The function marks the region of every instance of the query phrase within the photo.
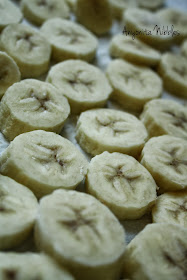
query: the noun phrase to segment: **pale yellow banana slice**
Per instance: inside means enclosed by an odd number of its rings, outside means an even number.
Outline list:
[[[153,100],[149,102],[145,105],[144,110],[140,117],[146,127],[150,137],[158,136],[162,135],[167,134],[178,137],[183,138],[187,140],[187,108],[184,106],[172,100],[160,99],[156,100]]]
[[[147,139],[147,132],[143,124],[134,116],[130,114],[120,111],[111,109],[97,109],[93,110],[89,110],[81,114],[78,120],[76,131],[76,138],[81,146],[84,150],[92,155],[96,155],[101,153],[105,151],[114,152],[119,152],[131,155],[137,157],[141,151]]]
[[[137,39],[137,38],[133,40],[133,38],[125,35],[117,34],[119,35],[114,36],[110,44],[110,48],[109,50],[112,57],[121,58],[133,63],[148,66],[155,66],[159,63],[161,56],[161,54],[156,50],[152,48],[148,45]]]
[[[117,18],[120,19],[122,18],[123,12],[127,9],[131,7],[135,7],[136,5],[136,0],[110,0],[111,7],[112,11],[112,15]]]
[[[0,175],[0,250],[7,249],[17,246],[23,242],[27,238],[30,233],[32,229],[34,224],[38,206],[37,200],[33,193],[23,185],[19,184],[10,178]]]
[[[186,262],[187,240],[187,230],[180,226],[169,224],[153,224],[148,226],[136,236],[127,247],[125,254],[124,265],[124,277],[128,277],[132,280],[177,280],[186,280],[187,267]]]
[[[26,79],[9,87],[0,104],[0,128],[5,137],[10,141],[14,139],[18,135],[22,133],[27,132],[34,130],[40,129],[53,132],[60,133],[67,118],[70,112],[70,107],[67,100],[63,95],[60,89],[57,90],[55,87],[48,83],[32,79]]]
[[[0,158],[0,170],[2,174],[12,177],[16,181],[25,185],[33,191],[37,197],[41,197],[59,188],[63,188],[67,190],[74,189],[83,180],[85,175],[87,172],[88,162],[79,150],[68,140],[54,133],[38,130],[19,135],[13,140],[9,146],[3,153]]]
[[[93,60],[97,49],[97,38],[90,32],[82,26],[76,23],[58,18],[48,20],[43,24],[41,28],[41,32],[46,38],[52,46],[52,54],[53,58],[57,61],[61,61],[69,59],[80,59],[84,60],[89,61]]]
[[[8,55],[4,52],[1,52],[0,50],[0,98],[2,97],[8,88],[10,86],[14,83],[19,82],[21,78],[21,75],[18,67],[14,60]]]
[[[100,200],[103,204],[107,205],[112,212],[121,220],[128,219],[137,219],[143,216],[147,212],[149,212],[156,199],[156,184],[149,172],[136,160],[130,156],[118,153],[111,153],[105,152],[93,158],[90,163],[86,182],[87,192]]]
[[[125,235],[124,230],[116,218],[109,209],[93,197],[87,194],[74,191],[57,190],[50,195],[42,198],[40,202],[39,213],[37,217],[35,231],[35,238],[37,246],[52,256],[67,267],[77,280],[101,280],[105,279],[110,280],[114,280],[119,279],[122,266],[125,247]]]
[[[158,198],[155,205],[152,210],[152,218],[154,223],[168,223],[177,224],[182,226],[187,227],[187,192],[179,192],[177,193],[166,193],[158,197]]]
[[[23,16],[20,10],[12,1],[6,0],[0,0],[0,31],[5,27],[10,24],[20,23],[19,22],[21,21]]]
[[[167,135],[156,137],[149,140],[146,144],[142,152],[142,157],[141,162],[148,170],[151,173],[157,184],[160,188],[160,192],[170,191],[174,191],[183,190],[187,188],[187,144],[186,140],[171,136]]]
[[[163,80],[165,89],[169,92],[178,96],[181,97],[187,98],[187,58],[184,57],[180,55],[178,55],[171,53],[165,53],[162,57],[159,66],[158,71]]]
[[[185,40],[181,48],[181,54],[185,56],[187,59],[187,40]]]
[[[156,0],[152,1],[148,0],[135,0],[137,4],[138,7],[141,8],[155,11],[156,10],[160,8],[164,5],[165,0]]]
[[[104,73],[98,68],[87,63],[83,61],[77,60],[69,60],[58,64],[52,67],[47,77],[47,82],[52,83],[56,87],[67,97],[71,107],[71,112],[76,114],[91,108],[102,107],[104,106],[112,91],[112,89]]]
[[[20,24],[11,24],[4,29],[1,35],[0,40],[0,48],[5,51],[14,59],[18,66],[20,70],[22,78],[31,77],[35,78],[41,75],[47,71],[49,66],[49,62],[51,53],[51,49],[50,45],[41,34],[31,27],[26,25]]]
[[[21,8],[24,15],[28,20],[37,25],[41,25],[43,22],[51,18],[59,17],[64,18],[69,18],[70,16],[70,9],[66,1],[67,0],[22,0],[21,4]]]
[[[53,259],[46,255],[27,252],[28,253],[6,253],[0,252],[0,279],[5,280],[53,280],[51,279],[60,280],[74,280],[73,276],[67,271],[62,267],[57,264]]]
[[[112,98],[122,105],[126,109],[135,112],[141,112],[145,103],[152,99],[160,97],[162,93],[162,81],[158,75],[149,68],[141,66],[134,65],[128,62],[121,59],[116,59],[111,62],[108,67],[106,73],[113,88]]]

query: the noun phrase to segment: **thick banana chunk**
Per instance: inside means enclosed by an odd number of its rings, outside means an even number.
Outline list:
[[[43,24],[41,28],[41,32],[46,38],[52,46],[52,54],[53,58],[57,61],[61,61],[69,59],[80,59],[88,61],[92,61],[95,56],[96,51],[98,42],[96,37],[90,32],[82,26],[76,23],[58,18],[48,20]]]
[[[58,64],[52,67],[47,77],[47,82],[51,83],[61,91],[67,97],[71,107],[71,112],[76,114],[91,108],[102,107],[104,106],[112,91],[112,89],[104,73],[98,68],[87,63],[83,61],[77,60],[69,60]]]
[[[85,175],[87,172],[88,162],[79,150],[77,150],[73,144],[68,140],[54,133],[37,130],[19,135],[13,140],[9,146],[0,157],[0,172],[16,180],[16,181],[25,185],[33,191],[38,198],[50,193],[54,190],[59,188],[63,188],[68,190],[73,189],[83,180]]]
[[[110,280],[118,280],[121,272],[125,247],[125,235],[124,230],[116,218],[109,209],[93,197],[87,194],[74,191],[57,190],[50,195],[43,198],[40,200],[39,214],[36,221],[35,234],[35,238],[38,248],[43,250],[54,257],[54,258],[67,267],[77,280],[101,280],[105,279]]]
[[[183,190],[187,188],[187,144],[186,140],[175,137],[164,135],[165,136],[155,137],[149,140],[146,144],[142,152],[142,158],[141,162],[148,170],[152,175],[160,189],[161,192],[170,191],[174,191]]]
[[[20,10],[16,5],[11,2],[13,1],[5,0],[0,0],[0,31],[5,27],[10,24],[12,24],[19,23],[22,19],[23,16]]]
[[[141,112],[145,103],[152,99],[160,97],[162,93],[162,81],[157,74],[147,67],[140,66],[134,65],[128,62],[121,59],[117,59],[112,61],[109,65],[106,73],[113,88],[112,98],[118,102],[126,109],[135,112]]]
[[[146,127],[150,137],[158,136],[166,134],[186,139],[187,141],[187,108],[184,106],[172,100],[159,99],[157,100],[153,100],[149,102],[145,105],[144,110],[140,117]]]
[[[136,0],[137,6],[140,8],[151,10],[155,11],[156,10],[160,8],[164,5],[165,0],[156,0],[152,1],[148,0]]]
[[[127,247],[125,254],[124,277],[128,277],[132,280],[177,280],[186,280],[187,270],[186,260],[187,242],[187,230],[180,226],[169,224],[150,224],[152,225],[147,225],[145,229],[135,237]]]
[[[166,193],[160,196],[159,196],[153,209],[152,210],[152,218],[154,223],[168,223],[177,224],[182,226],[187,227],[187,192],[179,192],[177,193]]]
[[[165,53],[162,57],[159,66],[158,71],[162,78],[163,78],[164,84],[165,89],[169,92],[180,97],[187,98],[187,60],[185,57],[171,53]]]
[[[155,66],[159,63],[161,56],[161,54],[156,50],[150,47],[149,45],[145,44],[136,38],[134,41],[131,37],[119,34],[115,36],[114,36],[110,44],[110,53],[112,57],[122,58],[129,61],[130,62],[137,64],[148,66]]]
[[[4,29],[1,35],[0,40],[0,48],[5,51],[14,59],[18,66],[20,70],[22,78],[32,77],[35,78],[46,72],[48,70],[50,57],[51,53],[51,49],[50,45],[41,34],[31,27],[26,25],[18,24],[11,24]]]
[[[0,279],[4,280],[53,280],[51,279],[60,280],[74,280],[73,276],[62,267],[61,267],[51,258],[46,255],[42,254],[30,253],[29,252],[25,253],[4,253],[0,252]]]
[[[70,112],[70,107],[67,100],[63,95],[61,89],[58,90],[50,84],[40,81],[32,79],[27,79],[17,83],[16,83],[9,88],[3,98],[0,105],[0,128],[5,137],[10,141],[14,139],[18,135],[22,133],[27,132],[34,130],[40,129],[53,132],[60,133],[65,122]]]
[[[187,40],[185,40],[181,48],[181,54],[185,56],[187,59]]]
[[[105,151],[114,152],[119,152],[131,155],[137,158],[141,151],[147,139],[147,132],[143,124],[134,116],[130,114],[124,112],[111,109],[96,109],[94,110],[89,110],[81,114],[78,121],[76,131],[76,137],[80,145],[84,150],[92,155],[97,155]]]
[[[21,8],[24,15],[28,20],[37,25],[40,25],[45,21],[51,18],[59,17],[64,18],[69,18],[70,14],[70,9],[66,1],[67,0],[22,0],[21,4]]]
[[[1,52],[0,50],[0,66],[1,64],[0,71],[0,99],[9,87],[14,83],[19,82],[21,78],[21,75],[18,67],[14,60],[8,55],[4,52]]]
[[[24,186],[7,177],[0,175],[0,250],[7,249],[20,245],[27,238],[30,233],[32,229],[34,224],[38,206],[37,200],[33,193],[28,189]],[[0,265],[1,267],[1,260]]]
[[[128,219],[138,219],[151,209],[156,199],[156,184],[149,172],[136,160],[130,156],[118,153],[111,153],[105,152],[93,158],[90,163],[86,182],[87,192],[99,199],[103,204],[107,205],[114,214],[121,220]]]
[[[112,15],[117,18],[120,19],[122,18],[123,12],[127,9],[131,7],[135,7],[136,5],[136,0],[110,0],[110,3],[112,11]]]

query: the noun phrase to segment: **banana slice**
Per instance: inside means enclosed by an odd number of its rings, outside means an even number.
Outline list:
[[[154,11],[160,8],[164,5],[165,1],[166,0],[156,0],[152,1],[148,0],[136,0],[137,4],[138,7],[140,8],[152,10]]]
[[[170,191],[174,191],[183,190],[187,188],[187,144],[186,140],[175,137],[164,135],[165,136],[155,137],[149,140],[146,144],[142,152],[142,157],[141,162],[148,170],[152,175],[160,189],[161,192]]]
[[[70,16],[70,9],[66,1],[67,0],[22,0],[21,4],[21,8],[24,15],[28,20],[37,25],[41,25],[43,22],[51,18],[59,17],[64,18],[69,18]]]
[[[1,35],[0,40],[0,46],[2,50],[7,52],[16,62],[20,70],[23,79],[24,78],[31,77],[35,78],[46,72],[48,70],[50,57],[51,53],[51,48],[48,42],[36,31],[31,27],[26,25],[18,24],[11,24],[4,29]]]
[[[156,199],[156,189],[157,187],[150,173],[136,160],[130,156],[118,153],[111,153],[105,152],[100,155],[93,158],[90,163],[86,182],[87,192],[100,200],[103,204],[107,205],[114,214],[121,220],[128,219],[138,219],[151,209]]]
[[[2,97],[8,88],[9,87],[14,83],[19,82],[21,78],[21,75],[18,67],[14,60],[8,55],[4,52],[1,52],[0,50],[0,66],[1,64],[0,73],[0,98]]]
[[[123,12],[127,9],[131,7],[135,7],[136,5],[136,0],[110,0],[110,3],[112,11],[112,15],[117,18],[120,19],[122,18]]]
[[[114,36],[110,44],[110,46],[109,50],[112,57],[122,58],[136,64],[139,64],[147,66],[155,66],[159,63],[161,56],[161,54],[156,50],[155,50],[148,45],[145,44],[136,38],[134,41],[131,37],[127,37],[124,35],[119,34],[115,36]]]
[[[165,53],[162,57],[159,66],[158,71],[163,80],[165,89],[171,93],[180,97],[187,98],[187,59],[180,55],[178,55],[171,53]]]
[[[121,59],[117,59],[112,61],[109,65],[106,73],[113,88],[112,98],[118,102],[126,109],[135,112],[141,112],[145,103],[152,99],[160,97],[162,92],[162,81],[157,74],[147,67],[139,66],[134,65],[128,62]]]
[[[83,180],[85,175],[87,172],[88,162],[79,150],[77,150],[73,144],[68,140],[54,133],[37,130],[19,135],[13,140],[9,146],[0,157],[0,170],[2,174],[12,177],[16,181],[25,185],[33,191],[38,198],[50,193],[57,188],[65,188],[66,190],[73,189]]]
[[[125,236],[123,228],[109,209],[94,198],[88,194],[72,191],[59,190],[52,193],[52,194],[41,199],[35,230],[35,238],[37,246],[51,255],[71,271],[77,280],[101,280],[105,279],[110,280],[114,280],[119,279],[120,274],[123,263],[123,259],[125,247]]]
[[[24,253],[6,253],[0,252],[0,279],[5,280],[49,280],[53,279],[60,280],[74,280],[73,276],[62,267],[61,267],[49,257],[43,254],[29,253],[30,252]]]
[[[187,230],[180,226],[169,224],[150,224],[152,225],[147,225],[145,229],[135,237],[127,247],[125,254],[124,276],[128,277],[132,280],[177,280],[175,279],[185,280],[187,271],[186,259],[187,241]]]
[[[37,200],[31,191],[24,186],[7,177],[0,175],[0,250],[9,249],[16,246],[20,245],[24,240],[26,240],[32,229],[34,224],[38,206]]]
[[[177,224],[182,226],[187,227],[187,192],[180,192],[178,193],[166,193],[158,197],[158,198],[155,205],[152,210],[152,218],[154,223],[168,223]]]
[[[102,71],[98,68],[87,63],[79,60],[69,60],[58,64],[52,67],[47,77],[47,82],[51,83],[62,91],[63,94],[67,97],[71,107],[71,112],[77,114],[88,109],[99,107],[103,107],[112,91],[112,90],[106,77]]]
[[[0,0],[0,31],[5,27],[10,24],[14,24],[18,23],[22,20],[23,16],[20,10],[16,5],[11,2],[13,1],[5,0]]]
[[[144,110],[140,117],[148,131],[150,137],[158,136],[162,135],[167,134],[178,137],[183,138],[187,140],[187,108],[184,106],[172,100],[159,99],[157,100],[153,100],[149,102],[145,105]]]
[[[187,59],[187,40],[185,40],[182,46],[181,50],[181,54],[185,56]]]
[[[64,124],[70,112],[70,108],[67,99],[62,95],[61,91],[52,86],[51,84],[36,80],[32,79],[27,79],[13,85],[8,89],[1,102],[0,107],[0,128],[5,137],[10,141],[14,139],[18,135],[22,133],[34,130],[40,129],[48,131],[52,131],[58,133],[62,130]]]
[[[57,61],[61,61],[69,59],[80,59],[90,61],[94,59],[97,48],[97,38],[91,33],[82,26],[76,23],[67,20],[63,20],[58,18],[48,20],[43,24],[41,28],[41,32],[46,38],[52,46],[52,54],[53,58]]]
[[[130,114],[124,112],[111,109],[97,109],[93,110],[89,110],[81,114],[78,120],[76,131],[76,138],[81,146],[84,150],[92,155],[96,155],[101,153],[105,151],[114,152],[119,152],[131,155],[137,158],[141,151],[147,139],[147,132],[143,124],[134,116]]]

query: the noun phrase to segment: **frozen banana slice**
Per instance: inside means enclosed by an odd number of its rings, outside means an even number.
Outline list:
[[[70,141],[55,133],[38,130],[19,135],[11,142],[8,148],[4,151],[0,157],[0,172],[5,175],[11,177],[18,182],[23,184],[32,190],[38,198],[50,193],[54,190],[59,188],[63,188],[67,190],[74,189],[83,180],[88,168],[88,162],[82,154]]]
[[[135,0],[137,4],[138,7],[141,8],[155,11],[156,10],[160,8],[164,5],[165,1],[166,0],[156,0],[152,1],[148,0]]]
[[[61,91],[68,99],[71,109],[71,113],[79,113],[88,109],[99,107],[103,107],[112,91],[112,89],[104,73],[98,68],[83,61],[77,60],[69,60],[58,64],[52,67],[47,77],[47,82],[51,83]]]
[[[60,89],[56,89],[55,87],[48,83],[32,79],[26,79],[9,87],[0,104],[0,129],[6,138],[10,141],[14,139],[18,135],[22,133],[40,129],[53,132],[60,133],[67,118],[70,112],[70,107],[67,100],[63,95]]]
[[[187,230],[180,226],[169,224],[150,224],[152,225],[147,225],[145,229],[138,234],[131,242],[127,247],[125,254],[124,263],[124,277],[128,277],[132,280],[177,280],[186,280],[187,267],[186,262],[187,240]]]
[[[32,229],[34,224],[38,206],[37,200],[33,193],[23,185],[19,184],[10,178],[0,175],[0,250],[9,249],[16,246],[20,245],[24,240],[26,240]],[[1,260],[0,265],[1,267]]]
[[[13,1],[5,0],[0,0],[0,31],[5,27],[10,24],[12,24],[19,23],[22,19],[23,16],[20,10],[16,5],[11,2]]]
[[[50,280],[54,279],[59,280],[74,280],[73,276],[62,267],[57,264],[53,259],[46,255],[27,252],[28,253],[6,253],[0,252],[0,279],[5,280]]]
[[[123,259],[125,247],[125,235],[124,230],[116,218],[109,209],[93,197],[87,194],[74,191],[57,190],[50,195],[42,198],[40,202],[39,213],[37,217],[35,231],[35,238],[38,248],[53,256],[59,263],[64,264],[77,280],[101,280],[105,279],[110,280],[114,280],[119,279],[120,274],[123,263]]]
[[[181,48],[181,54],[185,56],[187,59],[187,40],[185,40]]]
[[[182,226],[187,227],[187,192],[179,192],[177,193],[166,193],[158,197],[158,198],[155,205],[152,210],[152,218],[154,223],[168,223],[177,224]]]
[[[187,98],[187,60],[185,57],[171,53],[165,53],[162,57],[159,66],[158,71],[163,80],[165,89],[169,92],[180,97]]]
[[[31,27],[26,25],[20,24],[11,24],[5,28],[1,34],[0,41],[0,46],[2,50],[7,52],[16,62],[20,70],[22,78],[30,77],[35,78],[43,74],[48,70],[51,52],[51,48],[49,43],[47,41],[41,34]]]
[[[114,36],[110,44],[110,55],[113,57],[122,58],[130,62],[147,66],[155,66],[159,63],[161,56],[161,54],[156,50],[150,47],[149,45],[145,44],[136,38],[134,41],[131,37],[119,34],[115,36]]]
[[[37,25],[41,25],[43,22],[51,18],[59,17],[64,18],[69,18],[70,16],[70,9],[66,1],[67,0],[22,0],[21,4],[21,8],[24,15],[28,20]]]
[[[103,204],[107,205],[112,212],[121,220],[128,219],[138,219],[151,209],[156,199],[156,184],[149,172],[136,160],[130,156],[118,153],[111,153],[105,152],[93,158],[90,163],[86,182],[87,192],[100,200]]]
[[[20,81],[21,77],[21,75],[18,67],[14,60],[8,55],[4,52],[1,52],[0,50],[0,99],[9,87],[13,84]]]
[[[156,137],[149,140],[146,144],[142,152],[142,157],[141,162],[148,170],[151,173],[157,184],[160,188],[160,192],[170,191],[174,191],[183,190],[187,188],[187,144],[186,140],[171,136],[167,135]]]
[[[130,111],[137,112],[141,112],[145,103],[153,99],[160,97],[162,93],[162,81],[158,75],[154,71],[147,67],[140,66],[134,65],[128,62],[121,59],[116,59],[111,62],[108,67],[106,73],[113,88],[112,98],[122,105],[126,109]]]
[[[122,18],[123,12],[127,9],[131,7],[135,7],[136,5],[136,0],[110,0],[111,7],[112,11],[112,15],[117,18],[120,19]]]
[[[58,18],[48,20],[43,24],[41,28],[41,32],[46,38],[52,46],[52,53],[53,59],[57,61],[61,61],[69,59],[80,59],[90,61],[94,59],[97,48],[97,39],[92,33],[87,30],[82,26],[76,23]]]
[[[105,151],[114,152],[119,152],[131,155],[137,157],[141,151],[147,139],[147,132],[143,124],[134,116],[130,114],[124,112],[111,109],[96,109],[94,110],[89,110],[81,114],[78,120],[76,131],[76,138],[81,146],[84,150],[92,155],[97,155]]]

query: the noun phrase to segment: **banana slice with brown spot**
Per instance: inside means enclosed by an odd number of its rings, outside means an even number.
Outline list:
[[[20,10],[12,1],[6,0],[0,0],[0,31],[5,27],[10,24],[14,24],[18,23],[22,20],[23,16]]]

